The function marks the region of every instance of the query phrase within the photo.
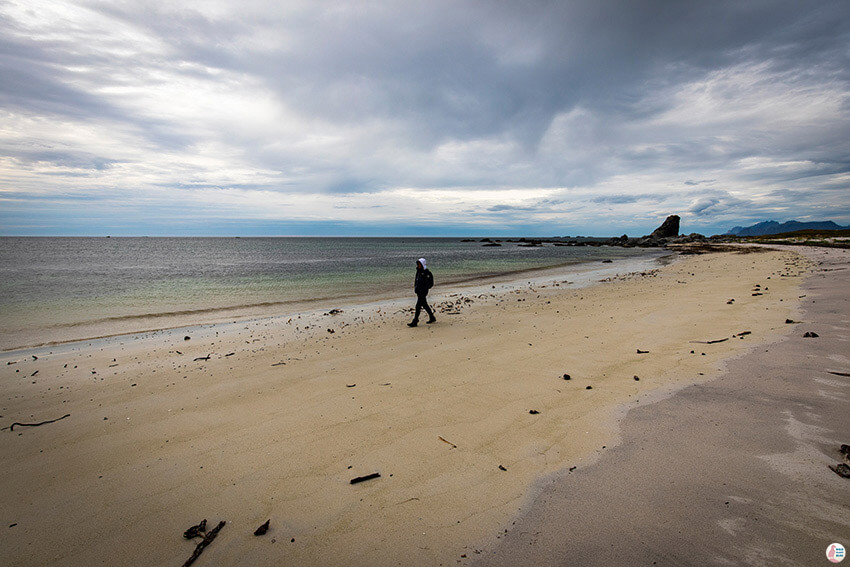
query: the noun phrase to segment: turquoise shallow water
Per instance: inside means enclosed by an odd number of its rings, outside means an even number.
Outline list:
[[[46,328],[72,327],[99,321],[165,316],[188,312],[204,312],[262,305],[361,296],[402,295],[411,289],[416,259],[425,256],[439,286],[462,281],[557,266],[647,255],[645,250],[610,247],[572,247],[545,245],[541,248],[525,248],[509,242],[500,247],[483,247],[480,242],[465,242],[454,238],[31,238],[0,237],[0,312],[4,321],[4,336]]]

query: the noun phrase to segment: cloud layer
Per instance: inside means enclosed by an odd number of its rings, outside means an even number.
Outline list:
[[[0,230],[6,234],[289,234],[477,234],[481,233],[602,234],[649,232],[668,213],[682,214],[684,230],[709,232],[768,218],[850,220],[850,5],[845,2],[757,2],[593,1],[564,3],[458,2],[54,2],[0,0]]]

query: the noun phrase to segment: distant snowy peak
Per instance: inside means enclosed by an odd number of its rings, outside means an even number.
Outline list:
[[[736,226],[729,230],[725,235],[746,236],[757,236],[777,234],[801,230],[833,230],[850,229],[850,226],[841,226],[832,221],[808,222],[802,222],[793,220],[788,222],[779,223],[775,221],[766,221],[747,227]]]

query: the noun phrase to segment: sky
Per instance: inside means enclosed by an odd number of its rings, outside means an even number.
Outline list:
[[[524,236],[648,234],[670,214],[681,215],[681,232],[711,234],[765,220],[830,220],[850,225],[850,1],[688,1],[684,0],[456,1],[125,1],[0,0],[0,235],[177,235]]]

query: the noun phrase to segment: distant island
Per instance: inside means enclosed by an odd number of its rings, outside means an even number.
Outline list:
[[[850,226],[841,226],[832,221],[804,222],[793,220],[781,223],[771,220],[758,223],[748,227],[735,226],[723,235],[740,236],[756,236],[773,235],[802,230],[843,230],[850,229]]]

